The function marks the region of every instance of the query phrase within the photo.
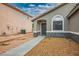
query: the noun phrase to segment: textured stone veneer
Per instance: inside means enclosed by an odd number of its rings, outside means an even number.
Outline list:
[[[76,42],[79,43],[79,35],[71,33],[69,38],[70,38]]]
[[[69,38],[73,40],[74,40],[74,41],[79,43],[79,35],[71,33],[60,33],[56,32],[58,33],[54,33],[50,32],[52,33],[46,33],[46,37],[62,37]],[[39,35],[41,33],[38,32],[36,33],[34,33],[34,35],[35,37]]]
[[[49,37],[67,37],[67,34],[69,33],[47,33],[46,36]]]
[[[73,40],[74,40],[74,41],[79,43],[79,35],[71,33],[47,33],[47,35],[45,36],[50,37],[62,37],[69,38]]]
[[[36,32],[38,33],[33,33],[33,36],[36,37],[41,34],[39,33],[41,32]]]

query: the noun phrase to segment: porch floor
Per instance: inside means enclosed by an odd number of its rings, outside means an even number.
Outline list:
[[[79,56],[79,44],[75,42],[70,39],[64,38],[45,38],[44,40],[39,43],[39,44],[26,54],[24,55],[29,56]]]

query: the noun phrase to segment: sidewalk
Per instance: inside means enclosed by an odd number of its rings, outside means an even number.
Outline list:
[[[34,47],[42,40],[46,37],[44,36],[39,36],[35,38],[34,38],[31,40],[17,47],[6,52],[7,53],[0,54],[0,56],[23,56],[24,55]]]

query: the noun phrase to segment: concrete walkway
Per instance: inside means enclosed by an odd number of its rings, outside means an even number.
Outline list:
[[[34,47],[42,40],[46,37],[44,36],[39,36],[35,38],[34,38],[26,43],[22,44],[23,45],[16,47],[18,48],[14,48],[6,52],[7,53],[0,54],[0,56],[22,56],[26,54],[28,52]]]

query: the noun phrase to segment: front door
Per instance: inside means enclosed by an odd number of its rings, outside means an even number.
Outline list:
[[[41,26],[41,33],[42,35],[46,35],[46,23],[42,23]]]

